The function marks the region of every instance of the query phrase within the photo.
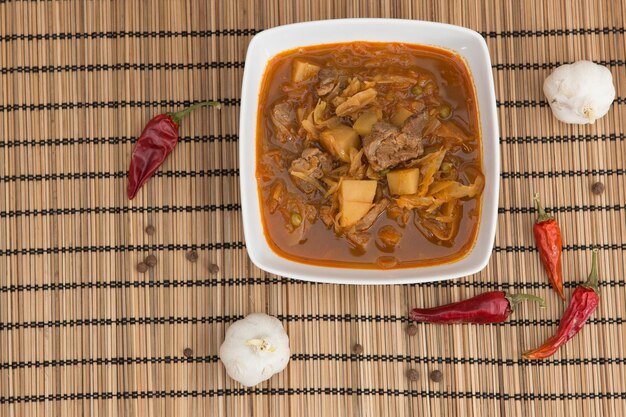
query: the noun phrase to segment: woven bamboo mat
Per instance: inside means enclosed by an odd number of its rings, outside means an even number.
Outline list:
[[[190,1],[185,2],[85,1],[0,1],[0,416],[177,416],[465,416],[519,415],[530,416],[617,416],[626,414],[626,280],[625,256],[626,240],[626,102],[626,2],[488,2],[359,0],[305,4],[295,0],[239,1]],[[411,18],[448,22],[472,28],[484,34],[492,55],[501,127],[502,171],[497,238],[490,265],[478,275],[437,284],[379,287],[317,285],[287,280],[258,271],[247,259],[240,218],[237,148],[239,97],[246,46],[254,34],[265,28],[297,21],[354,16]],[[564,231],[564,270],[568,295],[589,270],[592,244],[601,246],[601,306],[581,334],[549,360],[537,364],[520,360],[520,352],[539,343],[554,331],[564,307],[547,285],[530,233],[535,214],[530,196],[539,191],[551,212],[556,213]],[[287,371],[256,388],[245,389],[228,378],[216,355],[228,324],[254,310],[279,316],[290,334],[293,356]],[[565,126],[553,119],[541,92],[543,80],[556,65],[584,58],[606,64],[614,74],[618,97],[608,115],[590,127]],[[549,299],[547,310],[522,307],[507,324],[490,326],[419,326],[416,336],[405,335],[406,313],[412,305],[436,305],[491,289],[530,291]],[[134,139],[150,116],[204,99],[220,99],[226,106],[219,112],[202,109],[182,125],[182,141],[160,171],[132,203],[125,198],[126,171]],[[135,271],[135,265],[148,254],[155,254],[158,264],[144,275]],[[607,186],[603,195],[591,194],[590,185],[599,180]],[[404,372],[412,367],[420,373],[419,381],[409,382]],[[199,252],[198,262],[190,263],[185,256],[190,249]],[[427,376],[436,369],[444,376],[437,384]],[[355,342],[364,345],[360,356],[350,352]],[[147,225],[155,226],[153,236],[143,232]]]

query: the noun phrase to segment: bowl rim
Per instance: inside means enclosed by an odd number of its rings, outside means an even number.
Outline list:
[[[486,42],[480,34],[468,28],[443,23],[415,20],[393,19],[359,18],[322,20],[284,25],[265,30],[254,36],[248,47],[243,76],[240,113],[239,140],[240,191],[243,227],[248,256],[257,267],[270,273],[300,280],[329,283],[366,285],[423,283],[457,278],[477,273],[486,267],[490,258],[495,238],[498,205],[500,170],[500,148],[494,84],[489,53]],[[278,53],[305,46],[350,42],[360,40],[374,42],[395,42],[428,45],[450,50],[463,58],[472,77],[479,110],[479,125],[481,132],[482,160],[486,182],[481,199],[481,217],[476,238],[473,246],[464,257],[451,262],[430,266],[389,269],[368,269],[344,267],[331,267],[301,263],[282,257],[272,249],[263,230],[256,176],[256,140],[259,96],[261,84],[269,60]],[[419,42],[419,35],[404,35],[405,29],[424,30],[430,35],[452,34],[471,43],[476,48],[471,51],[456,49],[445,43]],[[326,42],[301,42],[292,47],[293,34],[316,30],[325,29],[326,38],[337,38]],[[389,35],[389,40],[376,40],[370,35],[372,27],[402,29],[402,36]],[[343,40],[356,30],[363,35],[351,40]],[[280,48],[281,41],[291,46]]]

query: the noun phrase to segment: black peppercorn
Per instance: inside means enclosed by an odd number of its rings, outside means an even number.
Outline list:
[[[144,259],[144,263],[149,267],[152,267],[156,265],[157,263],[157,258],[153,255],[149,255]]]
[[[601,182],[596,182],[592,184],[591,190],[593,194],[598,195],[602,194],[603,193],[605,189],[605,185]]]
[[[409,324],[405,329],[406,333],[410,336],[413,336],[417,334],[418,330],[416,325],[414,324]]]
[[[429,375],[430,379],[434,382],[439,382],[442,380],[443,376],[442,372],[439,370],[432,370]]]
[[[415,369],[408,369],[406,372],[406,377],[411,381],[417,381],[419,378],[419,372]]]
[[[136,270],[141,273],[143,273],[147,272],[149,268],[147,264],[143,262],[139,262],[136,266]]]
[[[198,259],[198,253],[194,250],[187,252],[186,257],[188,261],[192,262],[196,262]]]

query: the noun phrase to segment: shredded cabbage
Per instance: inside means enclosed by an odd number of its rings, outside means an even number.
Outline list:
[[[348,115],[357,111],[374,101],[377,95],[377,91],[372,88],[359,92],[355,94],[349,98],[344,102],[338,105],[335,112],[337,116],[341,117]]]
[[[348,84],[345,89],[341,92],[341,96],[344,97],[350,97],[362,90],[362,84],[359,78],[354,77],[350,79]]]
[[[430,154],[426,157],[421,160],[423,162],[420,170],[421,178],[418,193],[421,197],[427,195],[429,187],[434,181],[434,176],[438,171],[445,156],[447,150],[443,148],[438,151],[434,152]]]
[[[436,199],[447,202],[464,198],[471,198],[477,195],[482,189],[484,185],[484,177],[479,174],[472,185],[464,185],[455,181],[450,181],[450,186],[436,193],[433,193]]]
[[[322,194],[326,194],[326,191],[319,181],[314,178],[312,178],[305,173],[297,171],[293,171],[289,173],[295,177],[301,179],[301,180],[310,184],[317,188]]]
[[[364,153],[364,149],[362,147],[361,150],[357,151],[355,149],[351,149],[350,162],[349,174],[353,177],[359,179],[364,177],[367,167],[363,162],[362,157]]]
[[[421,196],[417,194],[410,195],[405,195],[401,196],[396,199],[396,203],[400,208],[413,209],[421,209],[429,207],[437,203],[435,199],[431,196]]]

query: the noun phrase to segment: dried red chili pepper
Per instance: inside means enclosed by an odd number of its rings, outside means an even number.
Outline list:
[[[127,192],[128,198],[132,200],[136,195],[138,191],[150,178],[172,151],[178,142],[179,136],[178,130],[180,121],[192,111],[200,107],[207,106],[221,107],[219,102],[206,101],[208,102],[200,102],[178,112],[172,112],[158,115],[151,119],[146,125],[142,133],[137,141],[132,153],[130,166],[128,174],[128,183]]]
[[[447,324],[450,323],[470,323],[483,324],[504,322],[512,312],[517,304],[523,301],[538,301],[543,308],[546,304],[542,298],[528,294],[508,294],[502,291],[492,291],[458,302],[432,308],[427,308],[423,309],[415,308],[410,311],[410,318],[415,321],[421,322]]]
[[[592,269],[585,284],[578,285],[573,294],[570,302],[561,320],[558,328],[556,334],[547,340],[539,347],[535,349],[524,353],[523,357],[527,359],[543,359],[548,357],[555,353],[560,347],[566,343],[580,331],[585,323],[595,310],[599,302],[598,287],[597,250],[593,250],[592,261]]]
[[[533,230],[535,240],[540,256],[541,261],[553,288],[562,299],[565,300],[563,285],[561,260],[562,246],[562,239],[559,225],[553,217],[547,214],[542,206],[538,195],[535,195],[535,201],[538,212],[538,216],[534,224]]]

